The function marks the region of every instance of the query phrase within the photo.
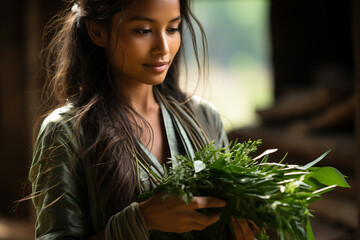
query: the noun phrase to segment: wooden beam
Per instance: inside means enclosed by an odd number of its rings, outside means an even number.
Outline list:
[[[1,36],[0,43],[0,91],[1,105],[0,109],[1,125],[0,141],[1,145],[0,149],[2,154],[0,164],[0,187],[1,191],[0,206],[0,214],[3,216],[13,216],[14,201],[21,199],[23,196],[23,187],[26,180],[28,161],[28,152],[30,148],[26,141],[27,137],[26,124],[25,115],[26,117],[26,61],[25,57],[26,52],[24,43],[26,43],[24,11],[25,13],[26,0],[8,1],[0,9],[1,22],[0,27]],[[20,207],[16,213],[22,214]]]
[[[356,134],[357,138],[356,151],[356,171],[357,185],[354,187],[360,187],[360,0],[352,0],[353,5],[352,7],[353,13],[352,11],[353,28],[354,50],[356,78]],[[357,195],[358,217],[360,220],[360,192],[357,190]],[[357,228],[357,239],[360,239],[360,225]]]

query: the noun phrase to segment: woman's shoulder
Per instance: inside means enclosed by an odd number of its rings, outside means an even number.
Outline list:
[[[218,109],[216,108],[214,104],[207,100],[199,96],[195,95],[190,98],[190,103],[195,115],[198,117],[203,117],[206,119],[204,120],[210,121],[215,119],[219,119],[220,117]]]
[[[79,151],[79,143],[74,133],[73,122],[74,110],[73,106],[69,104],[54,110],[44,119],[42,123],[33,146],[33,158],[29,178],[31,182],[36,181],[38,172],[44,169],[60,169],[56,167],[64,166],[67,164],[72,164],[76,162],[71,159],[77,159]]]
[[[44,138],[68,139],[72,137],[74,131],[75,119],[75,107],[71,104],[68,104],[53,110],[42,122],[39,130],[37,140]]]
[[[75,109],[73,105],[71,104],[67,104],[63,106],[55,109],[52,112],[46,116],[41,125],[40,130],[41,132],[50,126],[53,127],[57,127],[62,126],[68,124],[72,124],[75,114]]]
[[[219,113],[215,105],[208,101],[198,96],[193,96],[190,102],[192,109],[197,120],[201,127],[207,135],[208,139],[211,141],[215,141],[215,146],[220,147],[225,147],[228,143],[226,133],[223,127],[222,121]]]

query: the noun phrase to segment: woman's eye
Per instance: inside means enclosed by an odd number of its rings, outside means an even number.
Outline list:
[[[151,29],[137,29],[134,31],[140,34],[147,34],[152,32]]]
[[[171,28],[167,30],[170,34],[172,34],[180,31],[180,29],[178,28]]]

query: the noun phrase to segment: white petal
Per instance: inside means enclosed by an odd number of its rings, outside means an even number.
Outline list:
[[[206,166],[202,161],[198,160],[196,160],[195,162],[194,160],[194,165],[195,173],[197,173],[201,171],[206,168]]]

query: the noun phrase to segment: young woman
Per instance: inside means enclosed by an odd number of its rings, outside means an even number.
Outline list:
[[[197,209],[225,206],[225,202],[218,198],[202,196],[195,197],[189,206],[175,197],[160,194],[138,204],[137,197],[142,192],[150,191],[156,184],[149,171],[163,175],[163,166],[171,164],[167,159],[177,154],[186,154],[193,156],[195,151],[211,140],[220,147],[228,143],[217,111],[208,103],[198,98],[189,98],[179,89],[178,74],[183,29],[187,28],[192,35],[194,49],[197,57],[197,46],[191,21],[194,17],[189,8],[189,0],[78,0],[54,21],[55,31],[46,51],[46,58],[49,81],[47,88],[49,113],[42,123],[34,148],[33,160],[29,176],[33,190],[33,202],[37,212],[36,239],[149,239],[149,230],[180,233],[203,229],[219,220],[219,216],[201,214]],[[254,233],[246,220],[238,219],[233,222],[237,239],[254,239]]]

